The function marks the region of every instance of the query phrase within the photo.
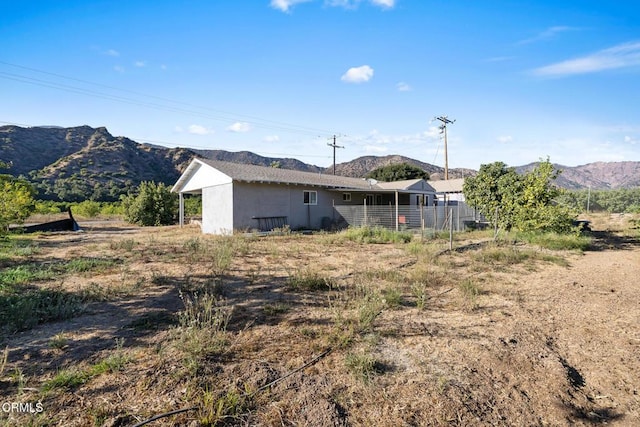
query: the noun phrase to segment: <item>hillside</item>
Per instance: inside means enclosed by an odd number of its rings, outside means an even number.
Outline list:
[[[627,161],[623,162],[598,162],[572,167],[555,164],[553,165],[562,172],[557,179],[557,184],[561,187],[569,189],[582,189],[590,187],[599,190],[640,187],[640,162]],[[532,170],[539,163],[535,162],[527,165],[516,167],[516,171],[520,173]]]
[[[353,177],[362,177],[371,171],[377,168],[393,164],[406,163],[416,166],[428,172],[432,180],[444,179],[444,168],[403,156],[397,155],[382,156],[384,157],[372,156],[368,156],[360,157],[348,162],[342,163],[336,165],[336,174],[339,175]],[[467,176],[475,175],[476,171],[469,169],[449,169],[449,178],[461,178]],[[327,168],[325,172],[330,173],[333,168]]]
[[[90,198],[94,200],[116,200],[143,181],[154,181],[172,185],[189,162],[196,156],[232,162],[271,166],[276,164],[282,168],[318,173],[332,173],[332,167],[325,168],[304,163],[297,159],[265,157],[248,151],[231,152],[222,150],[192,150],[181,148],[167,148],[155,145],[141,144],[122,136],[114,137],[104,127],[94,128],[87,126],[64,128],[54,126],[25,128],[17,126],[0,126],[0,160],[13,164],[8,172],[16,176],[22,175],[34,183],[40,198],[56,200],[75,201]],[[555,165],[563,171],[557,182],[562,187],[570,189],[590,188],[595,189],[610,189],[636,187],[640,186],[640,162],[600,162],[574,167]],[[362,177],[378,167],[405,162],[421,168],[428,172],[433,180],[444,179],[444,168],[399,155],[366,156],[336,165],[336,173],[343,176]],[[474,175],[475,170],[454,168],[449,171],[450,179]],[[520,172],[530,170],[536,163],[515,168]]]
[[[263,166],[271,166],[277,164],[280,168],[297,170],[317,173],[327,171],[324,168],[307,164],[299,160],[291,158],[280,158],[264,157],[249,151],[230,152],[223,150],[192,150],[202,157],[209,159],[236,163],[251,164]]]
[[[23,175],[33,182],[41,198],[68,201],[77,201],[89,198],[96,200],[114,200],[143,181],[156,181],[171,185],[177,180],[181,171],[196,154],[188,150],[159,148],[142,145],[124,137],[114,137],[103,127],[95,129],[87,126],[68,128],[22,128],[15,126],[0,127],[0,159],[6,162],[11,162],[12,166],[8,172],[14,175]]]

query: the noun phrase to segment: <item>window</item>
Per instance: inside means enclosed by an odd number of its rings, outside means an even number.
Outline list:
[[[307,205],[317,205],[317,191],[306,191],[306,189],[303,193],[304,199],[304,204]]]
[[[342,197],[343,202],[351,202],[351,193],[344,193],[343,192]]]
[[[374,204],[374,196],[371,194],[367,194],[366,197],[366,203],[369,207],[370,206]]]
[[[376,204],[378,205],[382,205],[382,195],[376,195]]]

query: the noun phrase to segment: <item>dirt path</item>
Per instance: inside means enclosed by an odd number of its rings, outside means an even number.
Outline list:
[[[137,241],[127,255],[127,281],[145,285],[122,297],[91,304],[83,315],[67,321],[47,324],[9,337],[9,369],[22,369],[27,375],[27,387],[34,390],[59,369],[94,363],[113,353],[116,339],[125,338],[125,350],[134,358],[119,371],[99,376],[76,389],[62,390],[44,399],[50,416],[56,417],[53,425],[91,425],[91,412],[100,409],[94,425],[128,425],[157,413],[198,404],[197,386],[222,393],[249,385],[262,385],[292,370],[326,347],[329,335],[342,333],[340,320],[357,313],[357,308],[339,315],[340,298],[353,298],[363,304],[362,287],[402,291],[401,302],[380,312],[371,329],[341,349],[340,344],[318,364],[287,379],[256,399],[241,420],[249,425],[444,425],[473,426],[496,425],[640,425],[640,241],[607,232],[595,233],[594,249],[583,253],[561,252],[569,266],[539,261],[497,266],[492,270],[472,257],[484,248],[478,244],[465,251],[428,258],[429,265],[421,265],[405,246],[327,243],[322,236],[270,238],[249,242],[244,255],[237,258],[225,278],[225,298],[236,310],[228,332],[229,344],[225,357],[198,359],[198,376],[185,375],[185,345],[171,341],[165,332],[182,306],[176,287],[186,277],[196,278],[197,263],[192,263],[187,248],[199,234],[173,230],[125,230],[124,235],[117,229],[94,229],[83,235],[52,235],[41,237],[42,256],[82,256],[88,246],[104,257],[125,256],[111,241],[121,239]],[[285,286],[287,275],[311,268],[340,282],[344,289],[329,299],[326,293],[293,291]],[[346,367],[348,356],[368,355],[378,362],[380,371],[364,384]],[[417,308],[411,286],[403,281],[421,269],[428,271],[420,277],[434,281],[424,308]],[[0,397],[11,400],[18,387],[6,370],[4,380],[0,377]],[[478,286],[479,293],[471,305],[459,286],[465,279]],[[182,419],[168,419],[156,425],[190,424],[193,414],[185,414]],[[61,333],[69,343],[62,349],[50,345]],[[121,273],[110,272],[100,279],[105,286]],[[67,282],[70,287],[88,279],[81,276]]]

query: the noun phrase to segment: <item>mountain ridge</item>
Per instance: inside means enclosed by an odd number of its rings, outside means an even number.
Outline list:
[[[63,128],[55,126],[33,127],[28,128],[12,125],[0,126],[0,160],[11,164],[11,169],[1,172],[24,177],[31,181],[38,191],[40,198],[69,201],[77,201],[89,198],[95,200],[116,200],[143,181],[156,181],[172,186],[193,158],[198,157],[227,161],[293,169],[316,173],[333,174],[333,167],[324,168],[292,158],[265,157],[249,151],[202,150],[183,148],[170,148],[148,144],[142,144],[125,137],[111,135],[105,127],[80,126]],[[556,165],[562,172],[556,182],[559,186],[570,189],[588,188],[599,189],[627,188],[640,186],[640,162],[627,161],[623,162],[598,162],[572,167]],[[374,169],[396,163],[408,163],[428,171],[432,180],[443,179],[444,168],[401,155],[363,156],[349,161],[336,164],[336,175],[362,177]],[[449,170],[449,178],[461,178],[477,174],[474,169],[453,168]],[[514,167],[520,173],[531,170],[537,163]]]

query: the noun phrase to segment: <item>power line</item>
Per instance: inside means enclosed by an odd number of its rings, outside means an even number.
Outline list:
[[[213,120],[224,121],[249,120],[257,127],[293,133],[312,135],[319,133],[327,133],[327,130],[266,119],[255,116],[233,113],[192,104],[184,102],[142,93],[93,82],[11,63],[0,60],[0,64],[68,80],[143,97],[157,100],[167,103],[191,107],[189,109],[130,98],[87,89],[76,86],[31,77],[12,73],[0,72],[0,77],[20,82],[88,96],[150,108],[192,115]],[[210,111],[217,114],[206,113],[198,110]]]
[[[224,151],[230,151],[219,148],[213,148],[191,145],[186,145],[179,143],[149,139],[142,138],[138,138],[134,136],[128,136],[127,138],[135,142],[141,143],[163,144],[164,148],[183,148],[197,150],[213,151],[217,150]],[[312,158],[322,158],[326,159],[332,157],[325,155],[313,155],[298,153],[274,153],[276,152],[251,151],[256,154],[265,156],[287,156],[293,158],[303,157]],[[38,125],[27,124],[0,120],[0,124],[19,126],[28,128],[39,127]]]

